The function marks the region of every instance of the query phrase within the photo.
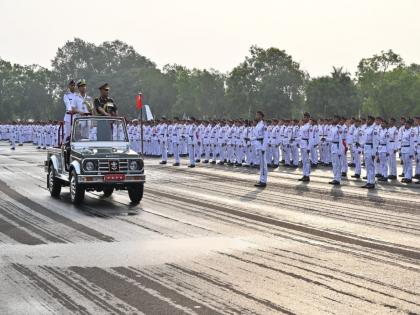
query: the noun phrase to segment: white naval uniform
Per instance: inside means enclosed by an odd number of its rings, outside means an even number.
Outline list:
[[[75,107],[75,102],[76,94],[71,92],[66,92],[63,97],[63,101],[65,106],[64,125],[64,139],[66,140],[71,134],[71,127],[73,118],[73,114],[71,114],[72,111]]]
[[[260,176],[260,183],[267,183],[267,177],[268,169],[267,165],[266,152],[268,145],[268,137],[266,127],[264,121],[259,121],[254,130],[254,135],[251,139],[255,146],[256,150],[259,154]]]

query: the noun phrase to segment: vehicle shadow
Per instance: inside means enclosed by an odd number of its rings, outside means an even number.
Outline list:
[[[134,215],[139,213],[142,209],[141,204],[136,205],[132,204],[127,205],[120,203],[116,204],[112,202],[113,200],[112,196],[110,197],[105,197],[101,196],[98,198],[90,197],[89,194],[85,194],[85,199],[83,203],[79,205],[72,205],[70,197],[70,193],[62,193],[60,200],[74,207],[79,212],[88,215],[103,218],[109,218],[117,216]]]

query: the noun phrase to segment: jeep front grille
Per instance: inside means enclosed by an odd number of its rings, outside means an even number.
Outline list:
[[[127,160],[99,160],[98,163],[98,171],[102,173],[107,173],[109,172],[114,173],[118,173],[122,172],[127,173],[128,171],[128,162]],[[113,161],[119,162],[118,163],[118,169],[116,170],[111,170],[110,163]]]

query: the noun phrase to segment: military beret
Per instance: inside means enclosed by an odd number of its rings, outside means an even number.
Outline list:
[[[99,87],[99,90],[105,89],[106,90],[110,88],[109,84],[107,83],[105,83]]]

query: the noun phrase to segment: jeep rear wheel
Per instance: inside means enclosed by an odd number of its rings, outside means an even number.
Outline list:
[[[47,179],[48,189],[52,197],[57,198],[60,196],[62,184],[56,176],[55,170],[53,166],[54,165],[50,165],[48,171]]]
[[[114,190],[114,187],[104,187],[103,189],[103,193],[104,197],[110,197],[112,194]]]
[[[72,170],[70,180],[70,194],[71,202],[74,204],[79,204],[83,202],[85,194],[85,189],[79,184],[78,183],[76,171]]]
[[[128,187],[128,194],[130,199],[133,204],[137,204],[142,200],[144,188],[144,183],[140,183],[138,184],[134,184]]]

